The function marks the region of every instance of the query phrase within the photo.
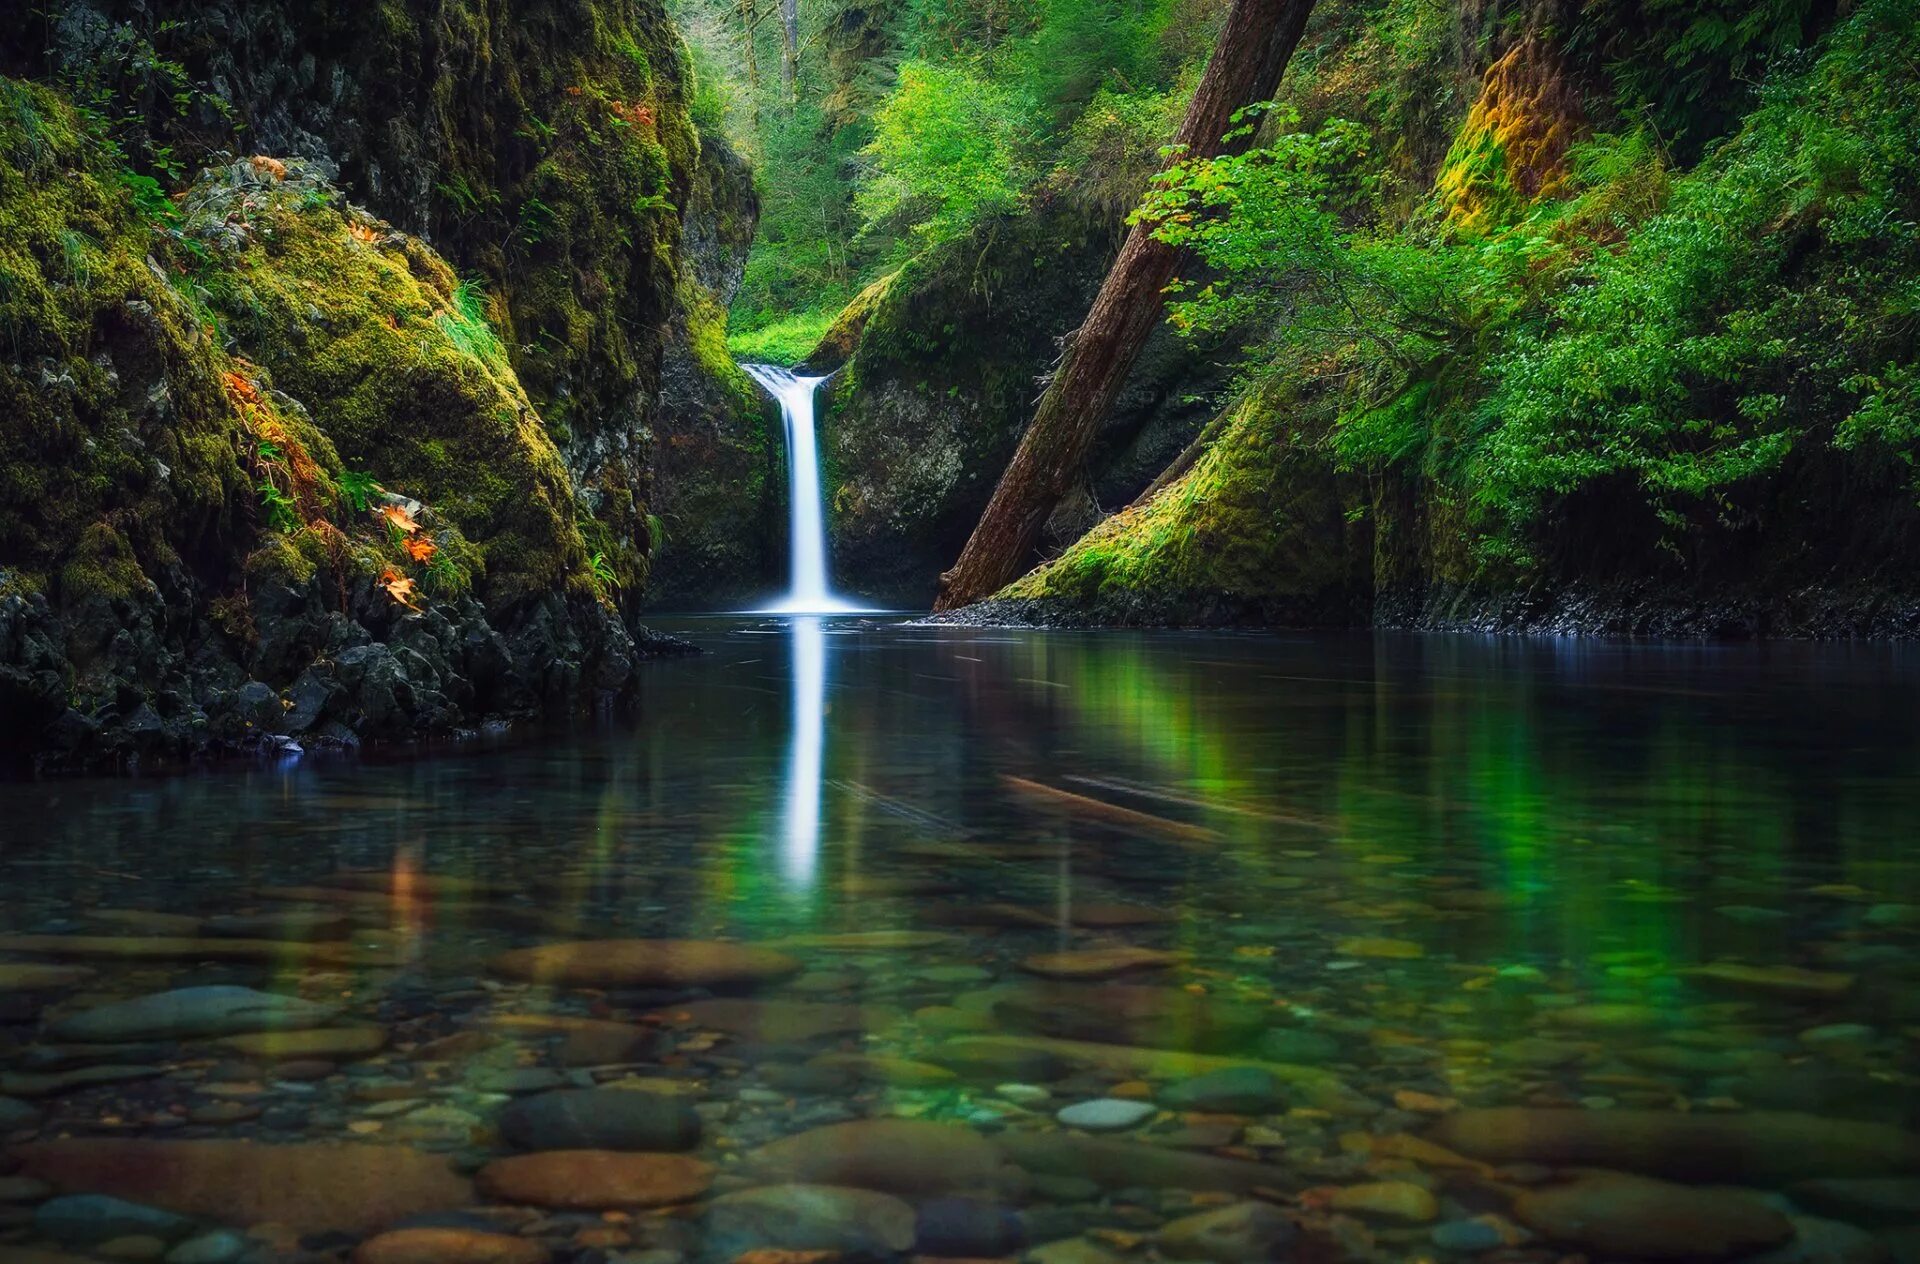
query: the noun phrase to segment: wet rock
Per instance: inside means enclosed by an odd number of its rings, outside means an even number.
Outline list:
[[[1375,937],[1359,937],[1344,940],[1337,944],[1335,951],[1344,956],[1388,960],[1414,960],[1425,957],[1425,948],[1416,942],[1402,939]]]
[[[321,1026],[338,1016],[338,1009],[294,997],[233,986],[207,986],[181,989],[101,1006],[67,1016],[51,1024],[48,1031],[55,1040],[114,1042],[162,1039],[183,1039]]]
[[[1175,954],[1132,946],[1082,950],[1030,956],[1021,962],[1021,968],[1043,977],[1065,980],[1098,980],[1128,974],[1169,968],[1181,959]]]
[[[1817,1179],[1799,1182],[1789,1187],[1787,1192],[1797,1205],[1827,1216],[1870,1227],[1888,1227],[1920,1221],[1920,1177]]]
[[[1334,1211],[1413,1223],[1425,1223],[1435,1218],[1439,1211],[1438,1201],[1432,1192],[1421,1186],[1402,1181],[1382,1181],[1335,1188],[1325,1192],[1325,1204]]]
[[[1267,1026],[1273,1012],[1270,1006],[1240,1004],[1169,988],[1128,985],[1024,984],[991,989],[990,1012],[1007,1030],[1090,1041],[1185,1049],[1201,1052],[1225,1052],[1243,1049]]]
[[[36,953],[66,958],[121,960],[191,961],[224,961],[268,963],[284,966],[302,962],[317,965],[377,964],[391,958],[359,951],[347,945],[298,943],[283,941],[155,936],[123,937],[71,935],[0,935],[0,952]]]
[[[569,1082],[566,1076],[551,1068],[537,1067],[523,1067],[478,1074],[471,1081],[471,1087],[477,1092],[493,1094],[518,1095],[550,1091],[566,1087]]]
[[[996,1146],[967,1127],[915,1120],[877,1119],[826,1125],[768,1143],[750,1157],[750,1169],[766,1178],[812,1184],[855,1187],[916,1198],[939,1195],[991,1194],[1017,1183]]]
[[[111,1240],[132,1236],[151,1236],[163,1242],[177,1240],[192,1232],[195,1226],[193,1220],[153,1207],[101,1194],[78,1194],[50,1199],[36,1209],[33,1222],[36,1233],[67,1246],[96,1247]]]
[[[1542,1019],[1552,1025],[1586,1031],[1644,1031],[1665,1025],[1668,1017],[1660,1010],[1651,1006],[1627,1003],[1589,1003],[1544,1011]]]
[[[1257,1067],[1230,1067],[1169,1086],[1158,1095],[1159,1104],[1173,1110],[1228,1114],[1263,1114],[1279,1109],[1283,1103],[1282,1087],[1272,1073]]]
[[[770,999],[718,998],[691,1002],[657,1011],[652,1016],[669,1024],[722,1032],[735,1037],[759,1042],[804,1044],[830,1036],[862,1034],[882,1030],[901,1021],[901,1011],[885,1006],[850,1005]]]
[[[1599,1111],[1510,1107],[1460,1111],[1441,1120],[1427,1134],[1432,1141],[1467,1156],[1493,1162],[1535,1162],[1555,1166],[1593,1166],[1694,1181],[1779,1184],[1798,1179],[1920,1171],[1920,1136],[1894,1127],[1791,1112],[1711,1114],[1622,1109]]]
[[[1005,1256],[1019,1250],[1026,1241],[1025,1227],[1017,1214],[996,1203],[960,1198],[937,1198],[920,1205],[916,1222],[915,1249],[919,1254],[952,1258],[983,1259]]]
[[[0,1136],[10,1133],[37,1127],[42,1119],[40,1110],[28,1102],[0,1096]]]
[[[353,1264],[546,1264],[550,1257],[548,1250],[537,1242],[501,1234],[462,1229],[410,1228],[381,1234],[362,1243],[352,1255]]]
[[[1145,1187],[1247,1193],[1259,1188],[1287,1188],[1295,1183],[1287,1170],[1269,1165],[1191,1153],[1139,1142],[1102,1138],[1070,1133],[1008,1131],[995,1138],[995,1144],[1006,1158],[1035,1176],[1085,1179],[1107,1188]]]
[[[1564,1184],[1522,1191],[1514,1202],[1513,1213],[1521,1223],[1555,1243],[1611,1257],[1654,1260],[1730,1258],[1780,1244],[1793,1236],[1793,1227],[1787,1218],[1750,1195],[1674,1184],[1613,1172],[1590,1172]]]
[[[712,1184],[713,1168],[702,1161],[673,1154],[634,1154],[595,1150],[562,1150],[511,1157],[492,1162],[480,1171],[476,1180],[482,1193],[497,1200],[554,1209],[597,1210],[661,1207],[687,1202],[704,1195]]]
[[[1276,1259],[1285,1254],[1298,1235],[1295,1225],[1273,1205],[1259,1202],[1243,1202],[1175,1219],[1161,1228],[1156,1239],[1162,1257],[1174,1260],[1208,1261],[1212,1264],[1243,1264]]]
[[[1373,1114],[1379,1107],[1354,1092],[1338,1076],[1317,1068],[1164,1050],[1036,1037],[1000,1036],[957,1037],[944,1042],[934,1057],[951,1066],[953,1055],[1024,1050],[1045,1053],[1116,1078],[1154,1080],[1191,1078],[1234,1067],[1253,1067],[1266,1071],[1309,1105],[1347,1114]],[[1015,1075],[1025,1080],[1037,1077]]]
[[[1122,1264],[1124,1257],[1084,1237],[1073,1237],[1046,1243],[1027,1252],[1023,1259],[1026,1264]]]
[[[1078,1103],[1058,1110],[1055,1117],[1062,1125],[1094,1132],[1121,1131],[1138,1126],[1153,1116],[1156,1109],[1151,1103],[1111,1098],[1103,1098]]]
[[[1325,1033],[1292,1028],[1276,1028],[1265,1031],[1258,1039],[1257,1052],[1259,1057],[1269,1061],[1307,1065],[1336,1060],[1341,1054],[1341,1044],[1333,1037]]]
[[[323,1027],[310,1030],[258,1032],[222,1038],[219,1043],[222,1048],[245,1056],[276,1060],[311,1060],[348,1061],[371,1056],[384,1049],[390,1038],[385,1028],[370,1025]]]
[[[853,952],[877,952],[910,951],[950,946],[963,942],[957,935],[941,932],[896,930],[880,930],[829,934],[811,934],[792,936],[769,942],[768,947]]]
[[[0,994],[36,992],[62,990],[78,986],[93,978],[96,972],[86,967],[8,962],[0,962]]]
[[[1479,1253],[1506,1245],[1507,1237],[1499,1226],[1484,1219],[1467,1219],[1447,1222],[1433,1227],[1428,1239],[1439,1249],[1461,1253]]]
[[[1851,974],[1817,971],[1791,966],[1759,966],[1723,962],[1680,970],[1678,975],[1703,986],[1738,993],[1751,993],[1812,1000],[1832,999],[1845,994],[1854,986],[1855,978]]]
[[[1069,1073],[1070,1064],[1066,1059],[1044,1050],[987,1042],[975,1044],[963,1039],[946,1041],[927,1056],[972,1080],[994,1080],[1006,1078],[1030,1081],[1054,1081]]]
[[[1779,1247],[1748,1258],[1748,1264],[1889,1264],[1893,1256],[1892,1249],[1872,1234],[1854,1225],[1812,1217],[1796,1216],[1790,1218],[1794,1233],[1793,1239]]]
[[[80,1088],[154,1078],[166,1074],[166,1068],[148,1065],[106,1065],[84,1067],[64,1072],[41,1075],[8,1073],[0,1074],[0,1092],[16,1097],[31,1098],[55,1096]]]
[[[232,1264],[246,1254],[250,1246],[245,1236],[233,1231],[222,1229],[199,1235],[180,1243],[165,1255],[166,1264]]]
[[[556,1059],[565,1067],[603,1066],[642,1061],[652,1056],[658,1043],[657,1033],[647,1028],[606,1020],[544,1015],[491,1015],[482,1020],[482,1030],[513,1038],[557,1040]]]
[[[411,1215],[457,1208],[472,1202],[472,1186],[453,1172],[444,1158],[397,1146],[321,1143],[276,1146],[226,1140],[200,1141],[81,1139],[30,1143],[12,1149],[23,1170],[65,1191],[107,1194],[188,1217],[242,1225],[276,1223],[304,1232],[373,1232]]]
[[[561,943],[503,953],[488,963],[491,972],[506,978],[555,985],[582,987],[741,987],[776,982],[801,972],[801,963],[788,955],[767,949],[716,941],[638,939]]]
[[[952,1083],[959,1077],[952,1069],[902,1058],[865,1054],[828,1054],[809,1060],[807,1067],[843,1074],[856,1082],[882,1083],[903,1087],[936,1087]]]
[[[717,1260],[732,1260],[748,1250],[829,1251],[858,1256],[888,1256],[907,1251],[914,1243],[916,1216],[911,1206],[895,1197],[865,1189],[808,1184],[784,1184],[732,1193],[711,1200],[705,1218],[707,1252]]]
[[[500,1118],[501,1134],[512,1144],[524,1150],[600,1150],[677,1152],[695,1148],[701,1137],[701,1120],[693,1105],[680,1097],[617,1089],[561,1090],[519,1100],[506,1108]]]

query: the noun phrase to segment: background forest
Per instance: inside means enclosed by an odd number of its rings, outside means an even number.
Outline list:
[[[1135,207],[1190,255],[1169,314],[1186,347],[1156,388],[1159,417],[1209,401],[1143,452],[1136,421],[1118,420],[1089,470],[1089,503],[1057,514],[1049,566],[1012,590],[1068,617],[1179,622],[1212,604],[1221,618],[1336,617],[1397,588],[1515,591],[1537,584],[1683,574],[1688,584],[1812,582],[1837,566],[1890,587],[1909,576],[1887,545],[1913,524],[1911,464],[1920,430],[1915,351],[1920,265],[1920,78],[1913,7],[1889,2],[1607,0],[1457,5],[1418,0],[1325,0],[1274,104],[1247,112],[1252,151],[1154,177],[1226,6],[1213,0],[927,0],[858,4],[683,0],[678,12],[695,49],[697,119],[732,136],[756,166],[762,233],[732,312],[732,345],[745,356],[830,363],[890,288],[903,319],[877,321],[840,392],[842,425],[860,431],[892,339],[918,335],[916,390],[991,393],[930,371],[946,339],[995,368],[951,307],[1005,306],[1007,288],[1055,283],[1088,232],[1112,242]],[[867,488],[850,457],[839,534],[856,556]],[[1040,312],[1059,338],[1084,315],[1084,289]],[[927,531],[944,566],[965,529]],[[813,352],[846,304],[865,292],[827,351]],[[950,306],[926,328],[903,313],[931,302]],[[1009,394],[1007,427],[1025,424]]]

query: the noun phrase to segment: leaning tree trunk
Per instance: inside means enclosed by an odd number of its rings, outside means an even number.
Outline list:
[[[1164,309],[1164,292],[1179,264],[1181,252],[1154,237],[1151,225],[1134,224],[1083,325],[1077,331],[1016,452],[955,566],[942,575],[937,610],[953,609],[987,597],[1021,573],[1050,514],[1078,476],[1101,420],[1108,414]],[[1234,113],[1273,95],[1314,5],[1314,0],[1236,0],[1175,142],[1179,156],[1206,157],[1221,153]]]

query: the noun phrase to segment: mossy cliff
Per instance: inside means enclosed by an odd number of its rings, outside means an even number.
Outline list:
[[[698,393],[729,401],[722,419],[697,408],[692,419],[662,405],[668,347],[731,297],[687,285],[689,244],[750,239],[755,211],[749,182],[710,177],[730,160],[704,145],[688,114],[689,76],[682,43],[659,0],[381,0],[363,5],[311,4],[301,0],[173,0],[158,17],[143,0],[61,0],[47,20],[0,32],[0,62],[99,98],[139,158],[154,152],[189,170],[222,150],[303,158],[337,168],[336,184],[376,215],[431,243],[458,275],[480,280],[506,357],[560,452],[593,525],[593,543],[636,602],[649,568],[655,448],[688,423],[695,433],[738,422],[749,441],[761,421],[746,405],[729,365],[698,358]],[[686,212],[704,195],[720,231],[696,242],[687,236]]]
[[[448,731],[486,718],[565,708],[624,690],[648,640],[619,613],[625,580],[608,527],[593,517],[490,319],[499,307],[423,242],[353,204],[310,163],[256,157],[206,172],[174,203],[128,172],[123,151],[56,91],[16,80],[0,80],[0,627],[0,690],[16,752],[76,764],[318,740],[338,743]]]

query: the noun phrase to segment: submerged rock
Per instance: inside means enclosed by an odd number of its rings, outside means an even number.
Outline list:
[[[865,1189],[812,1184],[785,1184],[727,1194],[710,1201],[705,1218],[706,1248],[712,1258],[726,1262],[754,1249],[836,1252],[856,1256],[888,1256],[907,1251],[914,1244],[916,1221],[914,1209],[899,1198]]]
[[[408,1228],[378,1235],[362,1243],[353,1253],[352,1264],[545,1264],[550,1258],[550,1252],[537,1242],[504,1234],[457,1228]]]
[[[1467,1156],[1492,1162],[1530,1162],[1558,1166],[1592,1166],[1691,1181],[1781,1184],[1798,1179],[1920,1171],[1920,1136],[1892,1126],[1789,1112],[1708,1114],[1622,1109],[1598,1111],[1507,1107],[1460,1111],[1441,1120],[1427,1134],[1431,1140]]]
[[[1008,1131],[994,1140],[1005,1157],[1036,1176],[1083,1178],[1108,1188],[1148,1187],[1247,1193],[1259,1188],[1287,1188],[1298,1184],[1287,1170],[1264,1164],[1191,1153],[1140,1142],[1099,1138],[1070,1133]]]
[[[909,1197],[995,1193],[1019,1183],[994,1144],[964,1126],[901,1119],[874,1119],[829,1125],[788,1136],[764,1145],[749,1158],[749,1168],[766,1179],[869,1189]]]
[[[22,1170],[67,1192],[106,1194],[181,1215],[238,1225],[278,1223],[301,1232],[373,1232],[409,1216],[454,1209],[472,1202],[471,1183],[455,1174],[444,1157],[400,1147],[341,1143],[314,1143],[278,1146],[226,1140],[151,1140],[79,1139],[32,1143],[12,1148]]]
[[[1179,1218],[1162,1227],[1156,1238],[1160,1253],[1166,1259],[1207,1261],[1211,1264],[1252,1264],[1281,1257],[1299,1235],[1295,1225],[1277,1208],[1265,1202],[1243,1202]]]
[[[1691,1187],[1613,1172],[1590,1172],[1566,1184],[1522,1191],[1512,1207],[1517,1220],[1555,1243],[1612,1257],[1655,1260],[1731,1258],[1784,1242],[1793,1236],[1793,1227],[1785,1216],[1747,1194]]]
[[[245,1056],[279,1060],[324,1059],[329,1060],[349,1060],[371,1056],[387,1046],[389,1036],[386,1028],[370,1025],[322,1027],[301,1031],[269,1031],[226,1037],[218,1041],[221,1047]]]
[[[746,986],[775,982],[801,972],[801,962],[774,950],[718,941],[635,939],[562,943],[512,951],[497,956],[488,964],[491,972],[507,978],[545,984],[582,987],[713,987]]]
[[[1176,954],[1132,946],[1071,951],[1030,956],[1021,962],[1021,967],[1031,973],[1054,979],[1069,980],[1098,980],[1126,974],[1169,968],[1180,960]]]
[[[916,1253],[946,1258],[984,1259],[1001,1257],[1017,1251],[1026,1241],[1026,1232],[1019,1216],[1009,1209],[994,1202],[949,1197],[930,1200],[919,1207],[916,1223]]]
[[[1195,995],[1173,987],[1027,983],[991,989],[990,1011],[996,1020],[1016,1032],[1081,1040],[1208,1052],[1231,1052],[1246,1048],[1270,1023],[1273,1008]]]
[[[1149,1102],[1108,1098],[1102,1098],[1077,1103],[1056,1112],[1056,1119],[1065,1126],[1096,1132],[1120,1131],[1137,1126],[1153,1116],[1157,1108]]]
[[[1162,1106],[1174,1110],[1230,1114],[1260,1114],[1278,1109],[1283,1103],[1282,1085],[1271,1072],[1259,1067],[1231,1067],[1176,1083],[1161,1091],[1156,1097]]]
[[[659,1207],[688,1202],[705,1194],[713,1182],[713,1168],[705,1162],[679,1155],[622,1153],[597,1150],[561,1150],[504,1158],[488,1164],[476,1177],[481,1193],[495,1199],[553,1209],[592,1210]]]
[[[557,1039],[556,1060],[568,1067],[599,1066],[638,1061],[652,1056],[658,1041],[656,1033],[648,1028],[606,1020],[546,1015],[491,1015],[482,1020],[481,1030],[515,1038]]]
[[[1870,1227],[1889,1227],[1920,1222],[1920,1177],[1884,1177],[1880,1178],[1818,1179],[1803,1181],[1790,1186],[1787,1192],[1796,1204],[1827,1216]]]
[[[97,972],[88,967],[9,962],[0,962],[0,994],[59,990],[77,986],[93,978]]]
[[[75,1194],[51,1199],[40,1204],[33,1216],[34,1229],[42,1235],[65,1245],[95,1247],[120,1237],[151,1236],[166,1242],[181,1239],[196,1228],[193,1220],[161,1209],[102,1194]]]
[[[604,1150],[677,1152],[695,1148],[701,1137],[701,1120],[693,1105],[682,1097],[619,1089],[589,1089],[548,1092],[516,1101],[502,1112],[499,1127],[504,1138],[521,1149],[540,1151]]]
[[[897,1023],[903,1014],[892,1007],[754,998],[717,998],[690,1002],[654,1012],[652,1016],[667,1023],[723,1032],[734,1037],[772,1044],[806,1043],[830,1036],[860,1034],[880,1030]]]
[[[338,1007],[322,1005],[295,997],[232,986],[210,986],[181,989],[101,1006],[65,1017],[49,1025],[49,1033],[54,1039],[85,1042],[119,1042],[160,1039],[182,1039],[323,1026],[339,1015]]]

